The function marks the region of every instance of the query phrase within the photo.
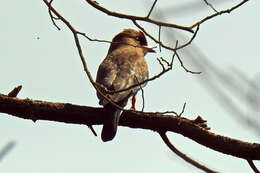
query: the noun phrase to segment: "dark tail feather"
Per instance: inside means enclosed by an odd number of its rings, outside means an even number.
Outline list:
[[[119,122],[121,111],[121,110],[116,109],[113,105],[109,104],[104,107],[105,113],[106,114],[105,117],[104,123],[101,135],[102,141],[104,142],[112,140],[115,136],[117,131],[117,127]]]
[[[112,140],[115,136],[117,131],[117,127],[120,119],[121,113],[122,111],[118,109],[114,106],[112,104],[108,103],[108,104],[104,106],[105,116],[104,124],[103,127],[102,131],[101,136],[102,141],[105,142]],[[129,96],[117,103],[116,104],[122,108],[126,106],[128,99],[130,95]]]

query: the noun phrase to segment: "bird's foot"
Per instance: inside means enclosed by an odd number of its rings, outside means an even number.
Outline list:
[[[131,110],[136,110],[135,106],[136,100],[135,94],[132,98],[132,103]]]

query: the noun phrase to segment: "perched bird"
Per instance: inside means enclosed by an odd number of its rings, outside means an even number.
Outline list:
[[[133,85],[138,84],[148,78],[148,67],[144,57],[148,52],[156,52],[151,48],[147,48],[147,41],[144,34],[140,31],[138,31],[131,29],[125,29],[113,38],[109,49],[106,57],[100,65],[97,72],[96,82],[102,85],[111,91],[116,91],[127,88]],[[105,118],[103,127],[101,137],[104,142],[112,140],[115,137],[120,117],[122,111],[117,108],[103,97],[98,91],[97,95],[99,99],[99,104],[104,106]],[[133,96],[132,104],[132,108],[135,109],[135,96],[140,88],[145,86],[145,84],[141,85],[143,86],[138,86],[129,90],[121,92],[110,94],[106,94],[101,88],[101,92],[122,108],[126,106],[129,97]]]

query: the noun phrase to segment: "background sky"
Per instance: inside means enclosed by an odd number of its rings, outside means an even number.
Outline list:
[[[173,71],[155,81],[150,82],[145,89],[145,111],[160,111],[173,110],[177,112],[181,112],[183,104],[187,103],[184,116],[188,118],[195,118],[198,114],[207,120],[212,132],[226,136],[250,142],[260,142],[259,132],[250,125],[246,125],[245,120],[238,118],[239,113],[247,116],[257,122],[259,114],[257,106],[253,108],[246,99],[248,95],[259,96],[257,89],[252,90],[252,86],[259,86],[260,61],[259,56],[259,31],[260,27],[259,10],[260,1],[250,1],[230,14],[225,14],[215,18],[201,25],[199,32],[192,45],[180,51],[181,58],[188,69],[195,71],[202,71],[201,75],[188,74],[181,68],[179,63],[175,60]],[[111,172],[115,173],[146,172],[154,173],[165,172],[197,173],[202,172],[182,160],[170,151],[163,142],[158,134],[150,130],[132,129],[120,126],[116,137],[112,142],[103,143],[99,137],[94,137],[87,126],[46,121],[34,122],[0,113],[0,148],[4,147],[9,141],[15,141],[16,145],[1,162],[0,172],[11,173],[19,172],[34,173],[52,172],[59,173],[84,172]],[[99,106],[95,91],[84,72],[71,32],[61,22],[57,22],[62,31],[58,31],[52,24],[46,6],[42,1],[28,0],[20,1],[11,0],[3,2],[0,8],[1,31],[0,44],[0,93],[7,93],[20,84],[23,88],[17,97],[57,102],[65,102],[82,105]],[[80,31],[93,38],[110,40],[125,28],[136,28],[130,21],[110,17],[96,10],[83,1],[68,1],[54,0],[53,6]],[[196,160],[220,172],[253,172],[246,161],[217,152],[200,145],[193,141],[178,134],[167,133],[173,144],[182,151]],[[197,1],[177,1],[171,2],[163,0],[158,2],[152,17],[157,18],[164,16],[164,21],[180,24],[188,26],[205,16],[214,13],[202,0],[199,6]],[[90,42],[82,37],[81,42],[88,65],[94,78],[98,67],[106,54],[109,44],[105,43]],[[146,15],[153,1],[117,1],[110,1],[97,1],[103,6],[111,10],[137,15]],[[160,52],[157,48],[157,54],[150,54],[146,56],[151,76],[160,72],[161,68],[156,59],[162,56],[169,60],[172,54],[167,51]],[[167,43],[174,45],[176,39],[183,43],[183,37],[191,37],[191,34],[181,31],[177,32],[173,29],[163,29],[162,39]],[[218,3],[214,7],[219,10],[228,8],[238,2],[230,1],[223,3]],[[155,37],[158,33],[158,28],[149,24],[142,23]],[[227,102],[222,101],[225,97],[217,93],[215,89],[223,91],[231,99]],[[139,93],[137,104],[137,109],[142,108],[142,101]],[[222,77],[213,78],[216,68]],[[239,110],[233,109],[226,103],[234,103]],[[94,126],[95,130],[100,134],[102,126]],[[149,46],[157,45],[148,38]],[[255,161],[256,165],[260,168],[260,161]]]

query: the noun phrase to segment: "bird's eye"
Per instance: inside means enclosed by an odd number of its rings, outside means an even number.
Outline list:
[[[137,37],[136,35],[135,40],[140,41],[141,39],[138,35]]]

